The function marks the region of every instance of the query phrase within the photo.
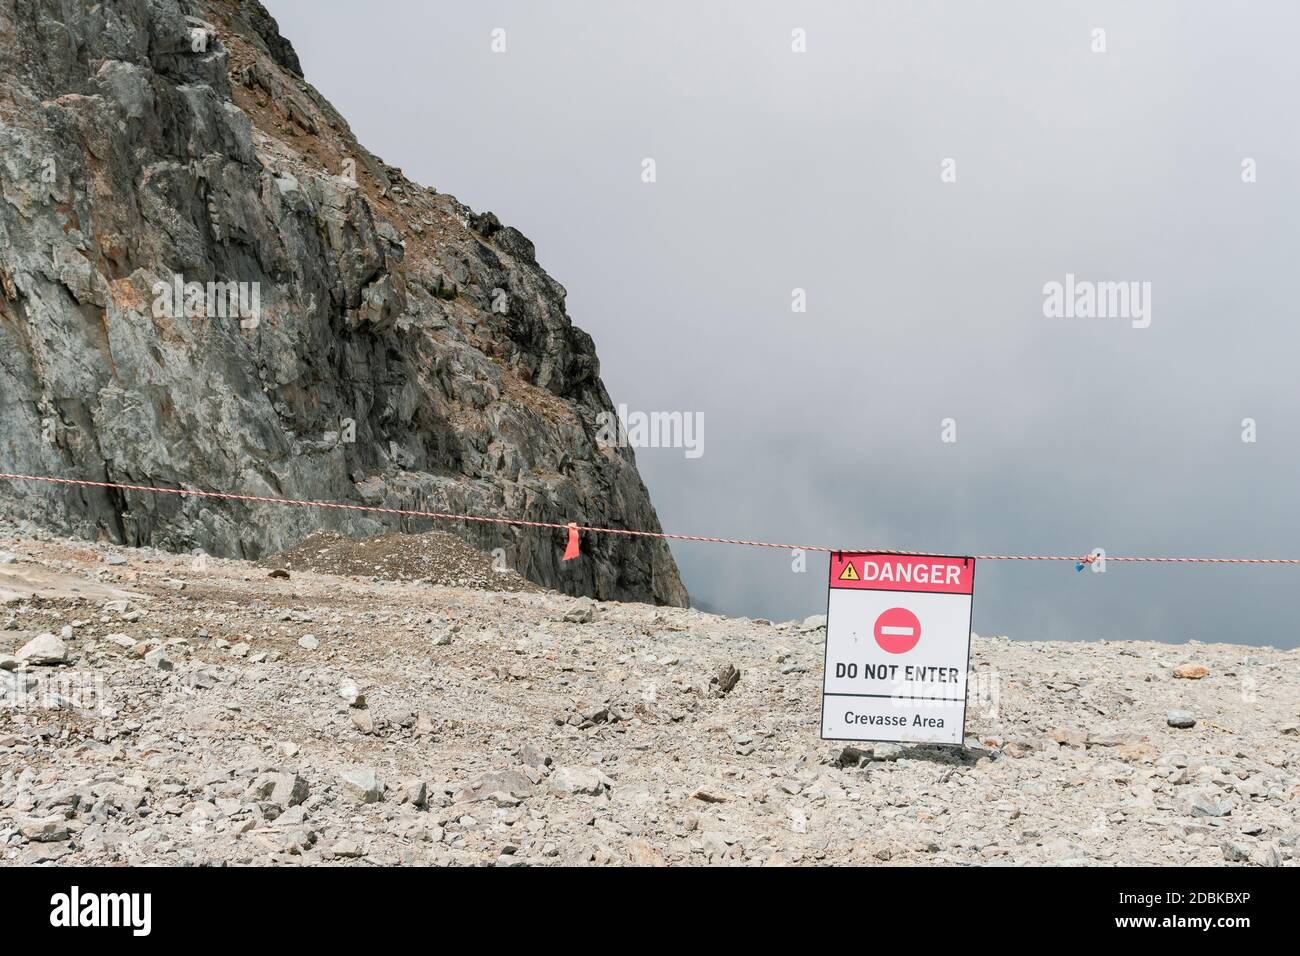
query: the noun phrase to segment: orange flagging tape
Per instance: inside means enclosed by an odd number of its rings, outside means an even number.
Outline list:
[[[567,561],[578,558],[580,553],[578,525],[574,522],[570,522],[567,526],[568,530],[568,536],[566,550],[563,556],[562,560]]]
[[[292,499],[55,477],[4,473],[0,471],[0,479],[35,482],[246,502],[250,503],[357,511],[433,519],[564,530],[569,534],[565,560],[576,557],[577,533],[581,532],[778,549],[834,553],[869,553],[925,556],[933,552],[882,548],[846,548],[766,542],[752,540],[585,526],[574,523],[543,522],[520,519],[433,512],[321,501]],[[1203,564],[1300,565],[1300,558],[1249,558],[1118,556],[1105,555],[1106,562]],[[1095,560],[1092,554],[1084,556],[1004,555],[969,555],[976,560],[995,561],[1064,561],[1087,564]]]

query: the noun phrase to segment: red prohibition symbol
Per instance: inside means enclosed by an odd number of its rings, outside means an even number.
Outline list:
[[[908,652],[916,646],[921,636],[921,625],[916,615],[906,608],[896,607],[882,612],[876,620],[874,628],[874,636],[877,643],[882,649],[891,654],[900,654]]]

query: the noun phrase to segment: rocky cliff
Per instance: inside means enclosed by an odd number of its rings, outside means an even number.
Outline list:
[[[125,0],[88,4],[43,0],[0,1],[0,470],[101,480],[657,530],[660,526],[629,449],[597,447],[598,414],[612,410],[591,340],[565,314],[565,290],[539,267],[531,241],[489,213],[477,214],[448,195],[415,184],[358,145],[343,118],[304,80],[295,52],[257,0]],[[64,532],[122,543],[251,558],[289,546],[320,527],[361,535],[385,529],[373,515],[2,483],[0,510]],[[611,537],[584,541],[584,559],[564,564],[562,533],[471,525],[450,529],[482,549],[503,548],[509,565],[535,581],[573,594],[684,605],[687,596],[663,542]]]

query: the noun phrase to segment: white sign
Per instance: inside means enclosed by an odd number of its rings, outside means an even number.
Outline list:
[[[839,553],[831,555],[821,739],[959,744],[963,743],[975,562],[973,558],[872,553]]]

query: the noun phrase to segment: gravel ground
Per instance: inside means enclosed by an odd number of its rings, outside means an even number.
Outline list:
[[[1300,652],[1230,645],[1126,643],[1047,643],[976,637],[972,648],[973,694],[964,749],[819,741],[822,621],[774,623],[635,604],[599,603],[542,592],[500,592],[291,569],[285,579],[258,565],[64,541],[0,536],[0,859],[6,863],[559,865],[564,864],[1156,864],[1296,865],[1300,784]],[[461,579],[475,580],[484,557],[475,555]]]
[[[259,561],[266,568],[376,577],[390,581],[404,581],[510,592],[524,591],[538,592],[543,589],[507,567],[504,562],[504,551],[498,559],[477,550],[453,535],[441,532],[417,534],[384,534],[361,539],[351,539],[332,531],[321,531],[310,535],[296,547]]]

